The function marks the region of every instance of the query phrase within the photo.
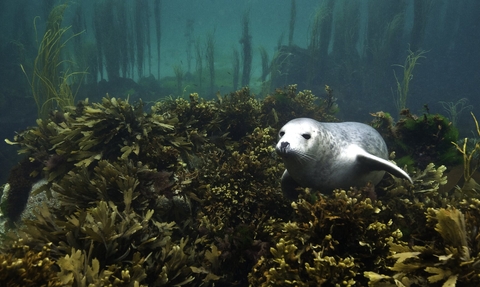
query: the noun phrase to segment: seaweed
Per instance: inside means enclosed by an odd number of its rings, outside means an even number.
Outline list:
[[[2,263],[0,266],[0,281],[2,285],[15,287],[18,286],[53,286],[64,286],[60,280],[59,280],[53,267],[55,263],[54,261],[50,259],[50,248],[51,244],[47,244],[42,247],[40,251],[33,250],[21,240],[13,242],[9,248],[10,253],[4,254],[0,254],[0,260]]]
[[[396,230],[390,221],[383,222],[381,215],[383,206],[380,201],[374,202],[359,190],[349,192],[336,190],[331,198],[322,195],[315,201],[311,203],[304,199],[292,203],[295,213],[294,222],[278,222],[273,223],[274,245],[270,249],[270,254],[261,258],[257,263],[249,277],[250,284],[257,286],[268,286],[272,281],[278,284],[284,280],[293,286],[318,286],[324,284],[334,286],[338,284],[352,286],[359,281],[356,274],[363,268],[367,266],[371,268],[382,263],[378,256],[388,248],[387,242],[393,237],[401,237],[401,233]]]
[[[459,134],[458,130],[445,116],[438,114],[428,114],[426,113],[421,116],[411,114],[409,110],[402,110],[402,117],[398,122],[394,123],[392,118],[389,114],[382,112],[372,114],[375,118],[372,125],[380,131],[390,149],[396,151],[399,161],[403,163],[410,163],[409,167],[417,166],[424,169],[429,163],[451,166],[461,162],[461,158],[450,142],[457,142]]]
[[[470,245],[466,226],[465,215],[460,211],[451,207],[437,209],[429,208],[427,211],[427,226],[435,229],[441,237],[434,242],[437,244],[432,244],[420,246],[409,246],[407,242],[392,243],[390,247],[391,257],[394,261],[394,265],[388,268],[395,273],[392,275],[382,275],[371,272],[366,272],[365,276],[369,278],[371,286],[394,286],[400,282],[406,286],[413,284],[424,286],[436,283],[443,283],[443,286],[462,286],[468,282],[469,286],[473,286],[478,284],[478,269],[477,264],[480,259],[476,257],[476,238]]]
[[[324,121],[335,120],[336,105],[333,90],[326,86],[327,98],[319,99],[309,91],[296,92],[296,86],[289,86],[259,100],[246,88],[208,101],[193,93],[187,98],[169,98],[156,102],[147,113],[141,101],[133,104],[107,95],[99,104],[83,100],[76,106],[37,121],[37,125],[18,133],[10,143],[17,145],[30,169],[19,174],[18,181],[44,179],[44,185],[29,194],[27,206],[17,221],[5,230],[0,255],[10,262],[21,259],[25,264],[35,254],[45,260],[45,269],[40,276],[37,269],[27,268],[13,280],[32,280],[41,284],[47,279],[51,286],[109,285],[114,286],[262,286],[281,285],[304,286],[386,286],[400,282],[405,285],[452,284],[478,284],[477,260],[480,219],[480,201],[475,193],[446,190],[446,166],[429,163],[423,167],[413,166],[410,171],[414,184],[386,175],[379,185],[333,191],[329,196],[308,188],[299,188],[299,199],[291,203],[282,196],[279,180],[285,167],[273,152],[277,133],[281,125],[293,117],[305,116]],[[377,127],[394,135],[392,121],[388,114],[377,113]],[[10,206],[14,201],[4,196],[2,206]],[[9,277],[7,269],[0,269],[0,279]],[[45,245],[49,252],[39,253]]]
[[[414,52],[408,48],[408,54],[405,60],[404,65],[395,65],[403,69],[403,76],[400,82],[395,72],[395,70],[393,71],[397,86],[395,93],[392,88],[393,97],[395,105],[399,113],[406,108],[406,104],[409,93],[410,82],[413,78],[413,71],[416,65],[418,64],[417,61],[422,58],[427,58],[423,55],[429,52],[420,49]]]
[[[69,106],[74,105],[74,99],[78,90],[72,93],[70,82],[77,75],[82,75],[82,79],[86,72],[71,72],[68,67],[65,71],[60,71],[63,65],[71,66],[68,61],[61,59],[62,51],[70,40],[80,35],[82,32],[76,33],[64,40],[71,27],[61,27],[63,20],[65,10],[69,4],[62,4],[53,8],[48,16],[46,30],[38,48],[38,52],[33,64],[33,70],[29,76],[22,64],[21,68],[27,79],[34,99],[37,106],[38,118],[45,119],[52,110],[57,107],[64,110]],[[37,29],[36,24],[37,17],[34,21],[35,33]]]
[[[478,161],[474,162],[474,157],[480,150],[480,143],[476,142],[472,150],[468,152],[467,148],[468,138],[464,138],[464,143],[462,147],[458,144],[452,140],[452,143],[456,148],[463,156],[463,162],[464,184],[460,191],[466,192],[471,191],[475,191],[480,189],[479,185],[472,177],[475,172],[478,168],[480,164]],[[479,125],[476,118],[472,112],[471,114],[475,123],[477,134],[480,135],[480,130]]]

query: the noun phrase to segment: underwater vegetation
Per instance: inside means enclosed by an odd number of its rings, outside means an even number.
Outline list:
[[[414,52],[409,49],[405,60],[404,65],[395,65],[403,69],[403,75],[400,81],[394,69],[394,76],[396,81],[397,87],[394,93],[392,88],[393,96],[397,110],[399,113],[407,107],[407,100],[409,93],[410,82],[413,78],[413,71],[415,67],[418,63],[419,59],[424,58],[427,51],[421,50]]]
[[[245,88],[215,101],[207,101],[194,94],[188,99],[167,99],[154,105],[149,113],[144,111],[142,101],[134,104],[107,95],[100,103],[90,103],[87,99],[65,112],[56,112],[46,119],[39,119],[36,126],[17,134],[11,144],[19,145],[19,153],[27,155],[15,175],[19,180],[9,182],[9,189],[5,189],[2,210],[10,225],[18,224],[22,226],[7,235],[6,242],[20,242],[33,251],[50,243],[50,258],[58,270],[56,279],[65,284],[76,286],[109,282],[115,285],[132,285],[136,282],[146,286],[207,284],[212,280],[223,282],[246,281],[248,270],[265,250],[266,239],[257,238],[256,231],[268,217],[283,218],[288,215],[289,204],[278,194],[278,179],[282,170],[273,154],[273,145],[280,122],[274,120],[283,110],[271,101],[269,114],[264,114],[266,107]],[[289,106],[305,106],[321,120],[325,112],[309,91],[297,92],[294,86],[278,93],[289,95]],[[45,178],[46,182],[31,194],[17,192],[40,178]],[[9,210],[20,202],[28,201],[23,217]],[[221,262],[232,259],[240,266],[230,265],[230,270],[220,270]],[[16,253],[10,260],[19,260],[21,256]],[[47,205],[38,198],[46,198]]]
[[[43,118],[47,117],[49,111],[57,107],[62,110],[67,106],[74,105],[74,100],[76,92],[71,90],[71,81],[77,75],[82,75],[83,80],[83,72],[74,72],[67,70],[61,72],[62,66],[68,62],[61,59],[62,50],[64,50],[68,42],[80,34],[80,32],[64,40],[63,39],[71,27],[62,27],[63,15],[68,5],[64,4],[55,7],[48,16],[46,30],[38,49],[38,54],[35,58],[30,77],[26,71],[22,64],[21,69],[28,79],[28,83],[31,89],[33,97],[37,106],[38,113],[38,117]]]
[[[462,155],[463,159],[463,164],[464,174],[463,172],[464,182],[461,190],[466,191],[464,190],[476,192],[480,187],[473,177],[474,174],[480,166],[480,163],[478,159],[478,154],[480,150],[480,143],[477,141],[474,142],[474,146],[470,148],[468,146],[468,138],[464,138],[463,145],[453,142],[452,143],[456,148]],[[477,120],[473,113],[471,113],[475,124],[477,135],[480,135],[480,128]]]
[[[449,118],[452,123],[452,125],[457,126],[458,121],[458,117],[462,114],[463,111],[470,110],[474,107],[471,105],[467,105],[468,101],[468,99],[466,98],[462,98],[455,102],[450,102],[440,101],[439,103],[441,104],[445,111],[449,116]]]
[[[458,129],[444,116],[440,114],[432,114],[425,112],[421,117],[410,113],[408,109],[403,109],[400,118],[395,124],[390,114],[382,112],[372,114],[375,118],[372,125],[380,131],[390,149],[396,152],[396,161],[401,166],[407,165],[410,166],[416,165],[421,168],[423,168],[432,162],[449,166],[461,163],[461,156],[452,144],[457,142],[459,134]]]
[[[274,152],[277,131],[289,118],[305,116],[321,121],[334,121],[337,108],[333,90],[326,85],[327,97],[319,99],[309,91],[299,91],[292,85],[274,92],[261,101],[245,88],[213,100],[206,100],[193,92],[188,98],[167,98],[156,103],[146,112],[142,101],[134,103],[107,95],[98,103],[84,100],[62,112],[54,112],[47,118],[38,120],[36,125],[18,133],[9,143],[16,145],[25,158],[11,173],[24,180],[10,181],[2,196],[1,210],[7,225],[2,238],[0,281],[8,286],[339,286],[426,286],[448,282],[449,286],[476,286],[479,280],[478,261],[480,202],[476,196],[459,188],[451,191],[439,188],[446,183],[445,166],[430,163],[421,168],[414,164],[410,173],[414,184],[387,175],[378,187],[369,186],[347,190],[337,190],[329,197],[310,189],[301,189],[299,199],[293,203],[283,198],[280,187],[280,177],[285,167]],[[22,212],[12,213],[11,208],[20,202],[27,207]],[[44,179],[32,192],[25,192],[26,185]]]

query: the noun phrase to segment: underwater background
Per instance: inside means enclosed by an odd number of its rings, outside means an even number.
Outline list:
[[[477,286],[480,280],[480,201],[477,169],[479,165],[480,131],[475,115],[479,104],[478,87],[480,80],[480,2],[437,0],[366,1],[328,0],[186,1],[139,0],[31,1],[0,1],[0,139],[0,180],[4,185],[0,207],[5,225],[2,235],[0,286],[157,286],[339,286]],[[382,134],[396,163],[411,174],[415,184],[388,176],[376,187],[353,188],[322,195],[305,187],[296,202],[284,200],[278,183],[284,166],[273,153],[278,128],[294,117],[309,117],[322,121],[357,121],[371,124]],[[30,193],[32,184],[41,183]]]

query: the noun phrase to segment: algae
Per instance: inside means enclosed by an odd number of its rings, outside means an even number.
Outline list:
[[[46,180],[46,185],[29,195],[31,199],[42,194],[57,204],[42,204],[24,211],[34,213],[29,217],[8,217],[10,228],[5,231],[0,255],[5,257],[6,267],[18,262],[30,262],[33,254],[45,261],[43,272],[28,265],[7,282],[19,285],[26,280],[58,286],[108,285],[113,286],[270,286],[274,285],[311,286],[370,286],[448,284],[462,286],[477,286],[478,269],[480,201],[476,194],[442,188],[447,181],[445,166],[431,163],[411,167],[413,185],[387,174],[379,185],[335,191],[327,196],[308,188],[300,188],[298,200],[291,202],[282,197],[279,180],[284,168],[274,152],[277,131],[290,117],[309,116],[321,121],[334,120],[336,108],[332,91],[327,85],[327,98],[319,99],[309,91],[296,92],[296,86],[287,86],[259,101],[247,88],[208,101],[193,92],[188,99],[168,98],[154,104],[150,111],[144,111],[143,102],[133,103],[106,95],[99,104],[85,100],[63,112],[52,113],[49,118],[37,121],[37,125],[18,133],[10,143],[16,145],[29,163],[30,170],[21,174],[23,179],[35,175]],[[381,128],[391,132],[391,116],[377,112]],[[0,279],[9,276],[7,269],[0,269]],[[7,197],[1,205],[7,207],[13,202]],[[45,245],[49,251],[32,254],[29,250],[40,252]]]

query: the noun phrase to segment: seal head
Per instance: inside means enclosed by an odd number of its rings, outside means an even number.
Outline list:
[[[324,123],[308,118],[298,118],[290,121],[279,130],[279,140],[276,146],[276,152],[282,158],[286,168],[281,180],[282,190],[285,196],[290,199],[297,198],[296,188],[300,186],[317,189],[324,193],[328,193],[337,188],[361,187],[370,182],[375,185],[380,181],[386,171],[398,177],[406,178],[412,183],[410,176],[404,171],[389,161],[386,143],[378,132],[373,128],[365,124],[355,122],[333,123]]]

